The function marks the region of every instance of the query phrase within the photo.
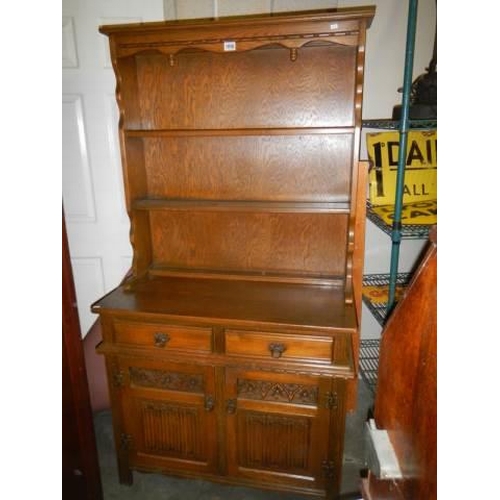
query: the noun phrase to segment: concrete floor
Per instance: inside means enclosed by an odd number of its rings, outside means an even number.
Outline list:
[[[114,448],[111,415],[109,411],[95,413],[94,422],[104,496],[104,500],[239,500],[304,500],[310,497],[243,487],[223,485],[200,480],[186,480],[155,474],[133,473],[134,483],[130,486],[119,484]],[[356,412],[348,415],[346,425],[343,472],[340,500],[359,499],[359,474],[364,465],[363,427],[369,410],[373,404],[373,394],[361,379],[358,391],[358,404]]]

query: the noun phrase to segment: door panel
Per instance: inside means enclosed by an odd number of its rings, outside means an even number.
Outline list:
[[[120,364],[120,371],[123,382],[123,409],[125,434],[130,436],[129,461],[131,467],[150,466],[156,467],[160,464],[167,469],[178,469],[202,472],[215,472],[217,452],[215,404],[215,383],[214,368],[210,367],[129,359],[121,359]]]
[[[229,370],[226,379],[226,404],[228,439],[228,472],[233,475],[268,483],[283,484],[298,488],[306,488],[323,491],[326,487],[322,461],[329,460],[329,441],[328,437],[331,410],[325,406],[333,383],[329,379],[319,377],[278,373]]]

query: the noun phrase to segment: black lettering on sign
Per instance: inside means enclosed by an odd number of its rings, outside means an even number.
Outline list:
[[[405,183],[403,193],[407,195],[414,196],[422,196],[427,195],[430,193],[426,191],[426,187],[423,183],[419,185],[414,184],[412,185],[406,185]]]
[[[422,201],[420,202],[412,203],[411,207],[416,208],[427,208],[432,207],[434,206],[434,202],[428,202]]]
[[[387,142],[387,146],[388,162],[389,166],[396,166],[396,168],[398,164],[398,160],[399,142],[398,141],[389,141]]]
[[[437,166],[437,140],[427,139],[422,145],[416,140],[412,140],[407,146],[406,167],[410,166],[414,168],[433,166]],[[396,170],[398,165],[399,145],[399,141],[387,141],[387,143],[380,142],[373,144],[375,155],[376,166],[382,168],[385,164],[392,170]],[[384,163],[384,158],[388,162]],[[382,146],[388,146],[383,149]]]
[[[375,156],[374,160],[375,166],[375,175],[377,190],[377,197],[384,197],[384,187],[382,171],[382,149],[385,145],[385,143],[377,142],[379,143],[374,144],[374,152]]]
[[[431,215],[427,212],[415,210],[411,210],[410,213],[409,218],[416,218],[422,216],[426,216]]]
[[[401,220],[410,219],[424,216],[428,217],[429,216],[437,215],[437,208],[429,208],[425,210],[414,210],[415,205],[413,205],[412,208],[406,211],[404,209],[407,207],[403,206],[403,211],[401,215]],[[383,210],[387,212],[390,219],[394,219],[394,212],[391,210]]]
[[[424,156],[420,150],[418,143],[414,140],[411,143],[408,153],[406,163],[406,165],[411,165],[412,161],[414,160],[418,160],[419,161],[423,164],[425,164]]]

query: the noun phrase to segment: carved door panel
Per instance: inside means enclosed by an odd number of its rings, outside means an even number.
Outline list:
[[[130,467],[147,467],[188,470],[195,472],[211,472],[215,471],[217,452],[215,402],[215,380],[213,367],[135,359],[120,360],[120,373],[122,378],[123,394],[124,436],[121,438],[128,451],[128,460]]]
[[[267,372],[259,371],[229,370],[226,379],[226,403],[228,438],[228,466],[230,474],[266,483],[283,484],[298,491],[302,488],[317,490],[324,493],[326,486],[324,464],[332,460],[329,455],[330,427],[330,410],[328,402],[331,397],[332,380],[320,377]]]

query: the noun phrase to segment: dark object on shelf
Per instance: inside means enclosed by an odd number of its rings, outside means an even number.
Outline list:
[[[426,68],[426,73],[422,74],[415,79],[412,84],[410,94],[410,104],[408,114],[410,120],[422,120],[437,119],[437,41],[435,34],[433,55],[428,68]],[[402,105],[396,105],[393,109],[392,120],[401,120],[402,110]],[[397,90],[401,92],[402,88]]]

